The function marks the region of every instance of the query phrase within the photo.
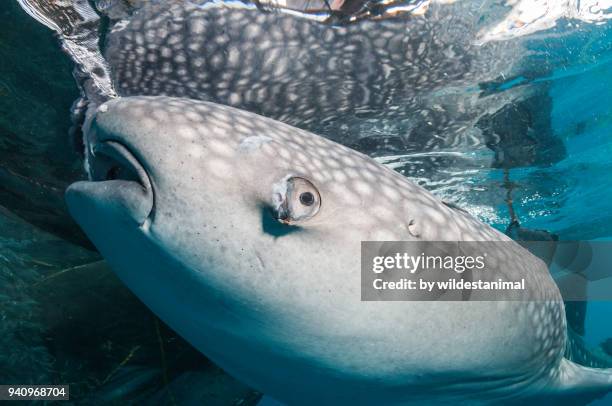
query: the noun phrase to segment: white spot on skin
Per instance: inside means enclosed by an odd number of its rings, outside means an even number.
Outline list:
[[[184,114],[186,118],[192,121],[197,122],[201,119],[201,115],[198,113],[193,111],[189,111]]]
[[[103,104],[99,106],[98,111],[102,113],[104,113],[108,111],[108,106],[107,104]]]
[[[194,59],[193,64],[194,66],[199,68],[203,66],[205,62],[205,59],[201,57],[198,57]]]
[[[372,188],[368,183],[361,181],[355,181],[354,183],[354,187],[356,191],[362,195],[370,195],[372,192]]]
[[[359,177],[358,171],[353,168],[345,168],[344,171],[345,175],[349,177],[349,178],[358,179]]]
[[[227,60],[228,66],[233,67],[239,67],[241,62],[241,56],[239,50],[234,47],[229,49],[227,56]]]
[[[334,173],[333,178],[334,176],[335,181],[342,183],[346,182],[348,179],[348,178],[345,173],[341,170],[335,170]]]
[[[199,158],[203,156],[204,154],[204,150],[200,145],[196,144],[190,144],[187,148],[187,152],[192,156],[195,158]]]
[[[241,97],[240,94],[236,93],[231,93],[229,99],[229,103],[232,105],[239,105],[241,101]]]
[[[269,137],[265,136],[252,136],[246,138],[240,143],[238,147],[239,151],[244,152],[249,152],[260,148],[264,144],[273,140]]]
[[[207,166],[211,174],[218,177],[223,178],[227,177],[231,172],[232,167],[227,161],[220,159],[212,159],[207,162]]]
[[[191,33],[196,35],[203,34],[205,31],[205,26],[203,21],[190,19],[189,22],[190,29]]]
[[[382,185],[382,190],[385,196],[390,199],[395,200],[399,199],[400,198],[400,194],[393,188],[387,185]]]
[[[192,139],[196,138],[197,134],[197,132],[193,127],[185,125],[186,126],[181,126],[177,128],[177,133],[183,138],[188,139]]]
[[[289,161],[291,158],[291,154],[287,149],[283,147],[284,148],[279,148],[277,151],[279,156],[283,159],[287,161]]]
[[[227,143],[223,141],[218,139],[214,139],[209,142],[208,147],[217,155],[228,157],[230,157],[234,155],[234,151],[232,149]]]

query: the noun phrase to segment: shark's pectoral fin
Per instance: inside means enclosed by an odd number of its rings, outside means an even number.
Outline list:
[[[612,368],[612,354],[608,354],[604,345],[591,347],[586,344],[582,336],[574,331],[572,328],[568,328],[568,343],[566,350],[565,357],[573,362],[584,366],[601,369]]]
[[[544,399],[555,399],[555,404],[567,405],[584,404],[603,397],[607,394],[612,391],[612,368],[591,368],[582,366],[564,358],[561,362],[553,378],[553,382],[548,386],[550,391],[544,395]]]
[[[568,343],[565,356],[553,376],[553,382],[550,387],[553,393],[547,396],[555,399],[556,403],[564,405],[585,404],[599,398],[604,397],[607,393],[612,392],[612,358],[599,348],[591,349],[584,341],[583,337],[575,332],[572,328],[568,328]]]

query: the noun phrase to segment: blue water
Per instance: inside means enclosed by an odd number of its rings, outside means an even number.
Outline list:
[[[612,240],[612,53],[609,39],[612,31],[604,25],[590,35],[564,39],[563,44],[572,49],[572,40],[577,51],[570,53],[564,47],[560,53],[569,53],[567,66],[556,69],[549,80],[551,84],[550,92],[553,102],[551,121],[555,135],[562,139],[567,151],[567,158],[551,167],[526,170],[525,177],[533,192],[522,196],[519,210],[523,213],[522,222],[527,227],[550,230],[566,240]],[[588,306],[585,337],[588,343],[595,345],[612,336],[612,302],[591,302]],[[547,185],[545,197],[538,189],[541,183]]]
[[[555,130],[560,134],[567,134],[564,138],[569,154],[568,158],[561,164],[559,170],[572,175],[572,189],[565,194],[563,211],[558,217],[549,219],[534,217],[530,222],[539,227],[554,227],[568,239],[593,239],[608,240],[612,239],[612,91],[612,62],[608,59],[599,63],[595,63],[583,73],[556,79],[551,90],[555,103],[552,118]],[[594,302],[589,305],[587,316],[586,340],[592,344],[597,344],[612,335],[612,302]],[[568,130],[581,124],[586,122],[584,132],[580,134],[572,134]]]

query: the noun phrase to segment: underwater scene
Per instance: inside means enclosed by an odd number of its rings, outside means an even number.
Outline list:
[[[332,404],[337,405],[612,405],[612,254],[612,130],[612,1],[594,0],[6,0],[0,2],[0,311],[0,399],[37,404],[56,403],[52,397],[24,397],[10,388],[27,385],[69,385],[69,404],[252,405]],[[466,241],[486,241],[492,281],[522,278],[521,292],[499,291],[493,297],[444,289],[433,296],[385,296],[364,286],[364,263],[374,242],[403,242],[402,248],[425,258],[430,242],[455,242],[451,248],[438,244],[432,251],[467,253]],[[529,241],[571,247],[572,262],[558,270],[528,247]],[[582,277],[574,259],[583,257],[597,277]],[[371,252],[378,254],[399,248],[384,244]]]

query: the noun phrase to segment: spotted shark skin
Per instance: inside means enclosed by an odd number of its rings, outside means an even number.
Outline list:
[[[511,76],[513,71],[519,69],[522,47],[510,42],[476,46],[472,43],[479,27],[467,8],[433,7],[426,18],[401,17],[379,21],[365,21],[344,26],[332,26],[281,11],[263,12],[253,6],[233,3],[181,2],[151,2],[136,11],[125,24],[119,24],[108,35],[104,54],[111,68],[112,80],[120,96],[163,95],[212,101],[248,110],[325,136],[357,149],[406,150],[424,150],[461,143],[467,127],[486,111],[509,102],[497,100],[494,95],[484,103],[479,102],[476,92],[472,98],[459,98],[449,90],[463,88],[470,84],[489,81],[501,75]],[[437,91],[444,91],[444,97],[431,96]]]
[[[66,194],[69,210],[123,281],[164,321],[229,373],[272,398],[291,404],[518,404],[553,401],[557,404],[583,404],[612,390],[612,370],[583,368],[563,357],[567,338],[563,299],[544,264],[502,234],[461,211],[452,209],[406,178],[355,151],[321,137],[253,113],[207,102],[163,97],[126,97],[101,105],[87,134],[94,173],[93,181],[73,183]],[[529,279],[520,300],[441,302],[365,302],[360,300],[360,240],[453,241],[506,241],[489,256],[493,277]],[[292,199],[283,184],[296,177],[308,182],[319,197],[319,209],[287,225],[279,210],[278,200]],[[106,180],[114,161],[130,167],[133,176]]]

